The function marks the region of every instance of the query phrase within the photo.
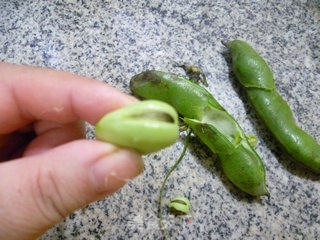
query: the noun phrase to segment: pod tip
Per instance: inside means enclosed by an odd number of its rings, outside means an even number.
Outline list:
[[[266,187],[266,193],[264,195],[268,197],[269,200],[271,197],[270,193]]]

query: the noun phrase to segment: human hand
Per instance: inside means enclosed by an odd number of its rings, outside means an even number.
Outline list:
[[[129,180],[141,173],[143,166],[140,155],[132,150],[119,148],[111,144],[90,140],[79,140],[85,137],[81,120],[94,124],[104,115],[108,112],[131,103],[135,99],[107,85],[91,79],[80,77],[67,73],[47,69],[17,66],[0,62],[0,239],[34,239],[75,210],[103,197],[114,193]]]

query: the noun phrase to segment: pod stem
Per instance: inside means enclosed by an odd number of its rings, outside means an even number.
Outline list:
[[[228,42],[224,40],[221,40],[221,42],[224,46],[228,48],[228,45],[227,47],[228,43]]]
[[[161,231],[164,236],[165,239],[169,239],[170,237],[169,233],[165,227],[163,220],[162,209],[162,203],[164,188],[167,181],[172,172],[174,171],[182,160],[186,152],[186,150],[189,144],[190,136],[191,132],[189,128],[188,131],[188,132],[186,137],[184,143],[183,149],[179,157],[172,167],[170,169],[166,175],[160,189],[158,201],[158,212],[159,226]]]

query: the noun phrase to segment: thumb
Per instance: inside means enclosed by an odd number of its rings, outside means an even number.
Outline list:
[[[79,140],[61,146],[44,153],[3,163],[0,163],[0,239],[33,239],[41,235],[42,233],[77,209],[83,207],[91,202],[99,199],[116,191],[128,181],[138,175],[143,170],[143,166],[140,155],[131,150],[125,149],[120,149],[112,145],[96,141],[84,140]]]

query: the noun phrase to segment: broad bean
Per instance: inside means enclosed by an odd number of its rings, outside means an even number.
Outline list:
[[[164,102],[153,100],[149,100],[132,104],[128,106],[112,112],[104,116],[96,125],[96,129],[95,131],[97,139],[113,143],[120,146],[133,148],[137,150],[142,154],[146,154],[157,151],[174,143],[179,138],[178,115],[174,108]]]

